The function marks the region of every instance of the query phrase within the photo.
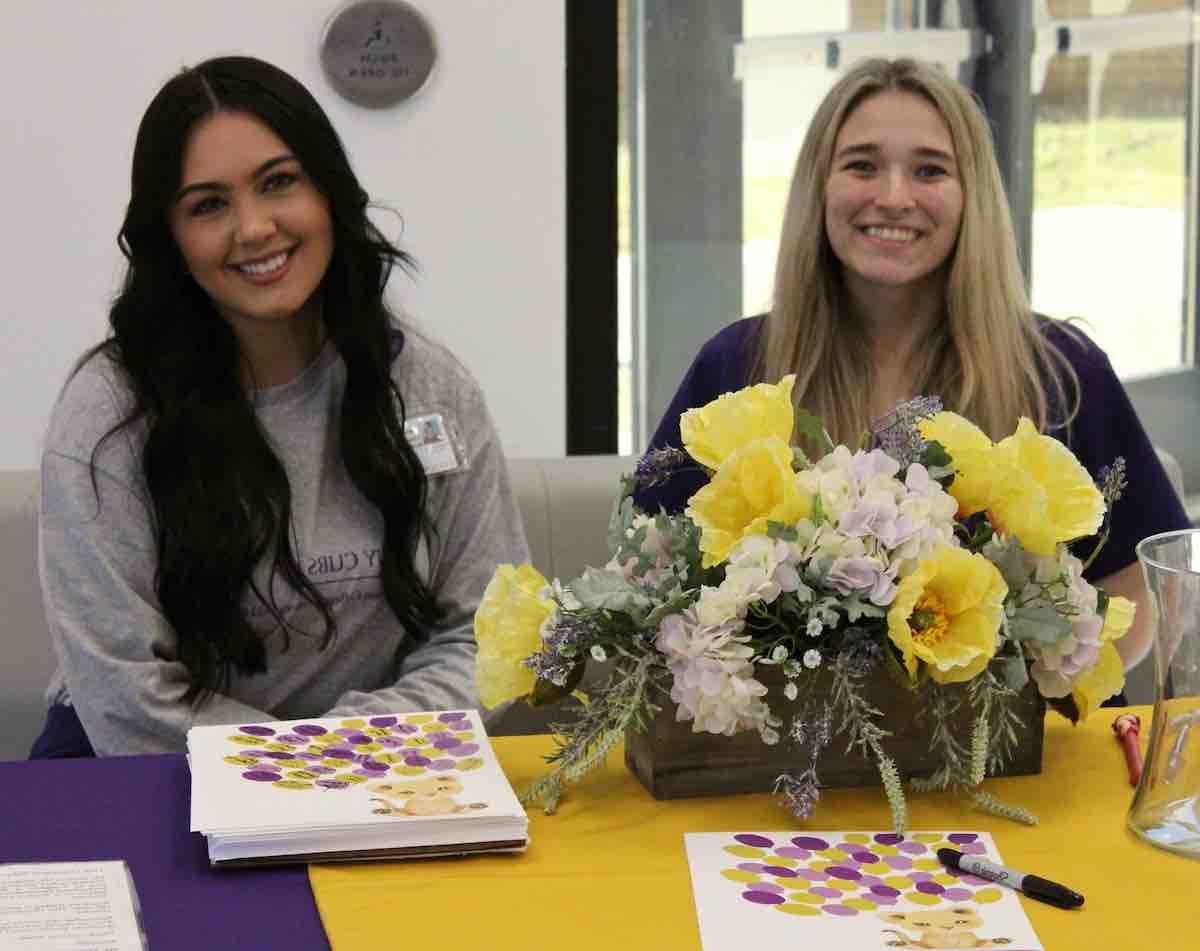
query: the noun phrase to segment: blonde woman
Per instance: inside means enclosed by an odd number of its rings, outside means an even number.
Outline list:
[[[772,309],[768,314],[736,322],[712,338],[696,357],[654,436],[650,447],[680,446],[679,414],[746,385],[795,373],[794,402],[823,419],[834,441],[852,443],[899,402],[921,395],[939,395],[947,408],[966,415],[996,440],[1012,432],[1020,415],[1069,446],[1094,476],[1120,456],[1126,460],[1130,485],[1113,510],[1110,540],[1086,574],[1091,582],[1143,604],[1143,587],[1133,547],[1143,536],[1187,526],[1186,516],[1106,355],[1081,332],[1033,314],[1025,292],[1011,220],[986,118],[969,91],[930,64],[873,59],[854,66],[831,90],[813,118],[793,173],[780,243]],[[637,502],[647,510],[680,511],[704,477],[685,470],[658,489],[640,491]],[[1137,624],[1117,645],[1128,669],[1149,649],[1150,625]]]

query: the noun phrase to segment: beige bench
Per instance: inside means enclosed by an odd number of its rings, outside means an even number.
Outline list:
[[[45,716],[44,691],[55,664],[44,615],[37,573],[36,501],[37,473],[31,470],[0,471],[0,606],[0,760],[24,758]],[[608,558],[605,529],[620,475],[631,468],[635,460],[614,455],[549,459],[511,459],[510,470],[529,540],[533,562],[548,578],[577,576],[587,564],[602,565]],[[536,732],[545,728],[546,717],[519,705],[499,712],[491,728],[497,732]]]

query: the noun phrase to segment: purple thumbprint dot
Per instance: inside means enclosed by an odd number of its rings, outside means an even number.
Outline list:
[[[898,900],[896,897],[879,895],[871,899],[881,906],[888,906],[897,904]]]
[[[432,761],[429,768],[435,771],[443,771],[455,769],[457,765],[456,761],[452,759],[445,758]]]
[[[949,901],[955,902],[968,901],[972,896],[972,892],[967,889],[955,887],[948,887],[943,893],[942,897]]]
[[[761,863],[751,862],[744,862],[737,865],[737,869],[757,874],[762,872],[765,867]]]
[[[343,737],[348,737],[353,736],[359,733],[359,730],[351,728],[339,728],[333,731],[336,734]]]
[[[823,886],[816,886],[809,889],[811,893],[828,898],[841,898],[844,894],[839,890],[830,888]]]
[[[368,721],[371,726],[379,728],[386,728],[395,725],[397,721],[397,717],[393,716],[381,716],[372,718]]]
[[[915,883],[923,882],[932,880],[933,876],[931,873],[923,871],[911,871],[906,874],[908,878]]]
[[[417,733],[419,728],[415,725],[406,723],[400,723],[394,728],[394,732],[407,735]]]
[[[853,853],[852,858],[861,864],[873,864],[879,861],[879,857],[873,853],[868,851],[858,851]]]
[[[240,726],[239,729],[242,733],[253,736],[272,736],[275,732],[273,728],[265,726],[256,725]]]
[[[284,734],[277,737],[277,741],[282,743],[297,744],[306,742],[302,736],[294,734]]]
[[[744,899],[753,903],[771,905],[784,903],[787,899],[782,895],[768,891],[752,890],[741,893]]]
[[[794,846],[811,851],[821,851],[829,848],[828,842],[822,838],[803,836],[795,836],[791,841]]]
[[[388,764],[376,762],[377,761],[367,761],[362,764],[363,769],[372,773],[386,773],[390,768]]]
[[[875,896],[886,896],[895,897],[900,894],[899,890],[889,886],[881,884],[877,885],[873,885],[870,890]]]
[[[426,767],[430,765],[432,761],[429,758],[417,755],[414,755],[405,757],[405,764],[414,767]]]
[[[885,856],[882,861],[890,867],[897,870],[906,870],[912,868],[912,860],[904,856]]]
[[[847,881],[858,881],[862,876],[858,871],[844,866],[833,866],[826,869],[827,874],[831,877]]]
[[[838,904],[831,904],[822,906],[822,910],[827,913],[843,917],[853,916],[857,914],[857,910]]]
[[[759,848],[769,848],[774,845],[773,840],[764,836],[755,834],[745,833],[743,834],[738,834],[733,837],[736,841],[744,845]]]
[[[962,845],[961,850],[964,854],[971,855],[985,855],[987,850],[985,845],[981,842],[975,842]]]
[[[893,833],[879,833],[874,836],[874,840],[880,844],[891,845],[895,845],[902,841],[904,836]]]
[[[316,781],[314,785],[328,789],[340,789],[348,787],[350,783],[338,780],[321,779]]]
[[[439,715],[438,720],[444,723],[454,723],[457,721],[462,721],[467,719],[467,714],[464,712],[447,712]]]
[[[930,881],[922,881],[915,885],[916,891],[931,895],[939,895],[946,891],[944,887],[936,882]]]
[[[897,849],[911,855],[923,854],[926,852],[926,848],[923,844],[915,842],[903,842],[898,844]]]
[[[351,760],[355,757],[351,751],[339,748],[332,748],[325,751],[325,757],[340,760]]]
[[[975,833],[952,833],[947,836],[948,841],[957,844],[966,844],[974,842],[978,840],[978,835]]]
[[[346,738],[349,743],[353,745],[362,745],[369,744],[373,742],[372,738],[364,734],[356,733]]]
[[[324,735],[328,731],[323,727],[316,724],[300,724],[293,727],[293,732],[299,735],[309,737]]]
[[[798,848],[791,846],[783,846],[775,849],[776,854],[783,857],[788,857],[803,860],[807,860],[812,856],[809,850]]]
[[[777,877],[790,878],[797,877],[797,872],[793,869],[787,867],[766,865],[762,870],[766,873]]]
[[[280,774],[275,772],[264,770],[249,770],[242,774],[243,778],[254,781],[265,782],[272,782],[276,781],[280,778]]]
[[[478,744],[472,743],[462,743],[445,751],[454,757],[464,757],[472,755],[478,752],[479,748]]]
[[[445,750],[453,749],[458,746],[460,741],[456,737],[446,734],[442,734],[433,740],[433,746],[438,749]]]

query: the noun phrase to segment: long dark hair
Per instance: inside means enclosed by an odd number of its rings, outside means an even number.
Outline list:
[[[167,212],[180,183],[188,134],[197,122],[223,109],[249,114],[264,122],[286,143],[330,206],[335,250],[320,289],[326,331],[347,367],[339,437],[341,458],[354,485],[383,515],[384,531],[381,573],[385,599],[408,633],[406,645],[423,639],[442,611],[413,565],[421,538],[432,541],[425,509],[427,479],[403,432],[404,402],[390,375],[396,332],[382,295],[392,266],[412,263],[367,219],[368,198],[328,117],[305,87],[282,70],[254,58],[223,56],[176,74],[153,98],[139,126],[132,163],[131,197],[118,240],[128,263],[122,289],[110,311],[111,334],[96,350],[111,356],[127,378],[135,404],[106,438],[141,420],[147,428],[141,463],[153,508],[157,559],[155,586],[164,613],[177,634],[179,657],[192,676],[187,698],[197,702],[226,687],[234,673],[265,673],[267,651],[241,608],[249,588],[281,628],[286,650],[292,629],[275,602],[273,582],[278,575],[320,612],[325,647],[337,632],[330,607],[301,569],[291,545],[291,489],[284,469],[262,432],[240,377],[238,343],[231,328],[187,270],[168,226]],[[266,558],[273,568],[265,591],[254,584],[254,568]]]

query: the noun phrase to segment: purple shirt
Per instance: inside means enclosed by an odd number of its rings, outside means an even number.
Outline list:
[[[1093,582],[1136,562],[1135,544],[1151,534],[1190,527],[1183,506],[1105,353],[1086,337],[1067,334],[1056,321],[1044,320],[1042,326],[1047,338],[1056,345],[1074,368],[1080,383],[1079,411],[1069,427],[1053,429],[1048,433],[1068,445],[1094,478],[1119,455],[1125,458],[1128,487],[1113,508],[1109,541],[1085,574]],[[679,417],[686,410],[704,405],[721,395],[746,387],[764,317],[760,316],[737,321],[716,334],[702,348],[683,379],[650,444],[650,448],[681,447]],[[688,469],[672,477],[665,485],[635,493],[635,502],[645,511],[681,512],[690,496],[708,480],[703,471]],[[1072,550],[1083,556],[1090,552],[1093,543],[1085,539]]]

